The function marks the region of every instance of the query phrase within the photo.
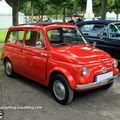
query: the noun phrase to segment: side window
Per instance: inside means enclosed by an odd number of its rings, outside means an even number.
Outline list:
[[[45,48],[45,41],[41,32],[37,31],[27,31],[26,34],[25,45],[28,46],[34,47]]]
[[[118,34],[119,32],[114,25],[110,25],[109,28],[109,35],[111,38],[118,37],[119,37]]]
[[[104,27],[104,25],[94,24],[87,24],[89,25],[84,25],[81,29],[81,30],[83,33],[83,34],[91,36],[98,37],[99,34],[103,33]]]
[[[94,25],[88,25],[90,24],[86,25],[85,25],[80,28],[83,33],[87,33],[90,32]]]
[[[94,25],[92,29],[90,31],[90,35],[93,36],[98,37],[99,35],[99,34],[103,33],[104,27],[104,25],[96,25],[98,24]]]
[[[104,37],[108,37],[108,30],[107,26],[105,26],[103,31],[103,35]]]
[[[13,44],[17,44],[22,45],[24,36],[24,31],[11,31],[9,37],[8,35],[8,39],[7,42]]]

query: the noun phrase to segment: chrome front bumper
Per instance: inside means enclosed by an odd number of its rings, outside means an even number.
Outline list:
[[[114,81],[114,80],[119,74],[115,76],[114,76],[111,78],[104,80],[100,82],[96,82],[82,85],[78,85],[76,86],[76,90],[80,91],[81,90],[93,89],[98,87],[106,85]]]

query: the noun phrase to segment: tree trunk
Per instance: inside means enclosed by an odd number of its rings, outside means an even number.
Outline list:
[[[66,13],[66,9],[64,5],[63,14],[63,21],[65,22]]]
[[[118,20],[119,14],[120,13],[117,13],[117,17],[116,20]]]
[[[34,2],[31,0],[31,22],[33,22],[34,12]]]
[[[60,19],[63,19],[63,10],[64,9],[60,8]]]
[[[19,0],[12,0],[13,7],[12,12],[13,21],[13,25],[18,25],[19,21],[17,20],[19,20],[18,15],[19,4]]]
[[[57,21],[58,18],[58,8],[56,8],[56,12],[55,15]]]
[[[106,19],[107,6],[107,0],[101,0],[101,19],[104,20]]]
[[[41,15],[41,21],[43,22],[44,10],[44,6],[42,2],[42,4]]]

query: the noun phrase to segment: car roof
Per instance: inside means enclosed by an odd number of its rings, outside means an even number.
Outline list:
[[[25,25],[37,25],[46,26],[56,24],[70,24],[72,23],[61,22],[39,22],[37,23],[25,24],[16,25],[16,26]],[[72,25],[73,25],[74,24],[72,24]]]
[[[10,27],[10,29],[15,29],[28,28],[41,28],[46,27],[59,26],[74,26],[74,24],[61,22],[49,22],[51,23],[47,22],[42,22],[38,23],[26,24],[21,24]]]
[[[110,20],[92,20],[90,21],[85,21],[77,23],[76,25],[80,27],[83,25],[88,24],[100,24],[107,25],[111,23],[114,23],[119,22],[120,24],[120,21]]]

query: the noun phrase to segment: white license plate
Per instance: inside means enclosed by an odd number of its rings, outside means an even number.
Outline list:
[[[101,82],[102,81],[110,78],[113,77],[113,72],[114,71],[110,72],[96,76],[95,77],[95,82]]]

